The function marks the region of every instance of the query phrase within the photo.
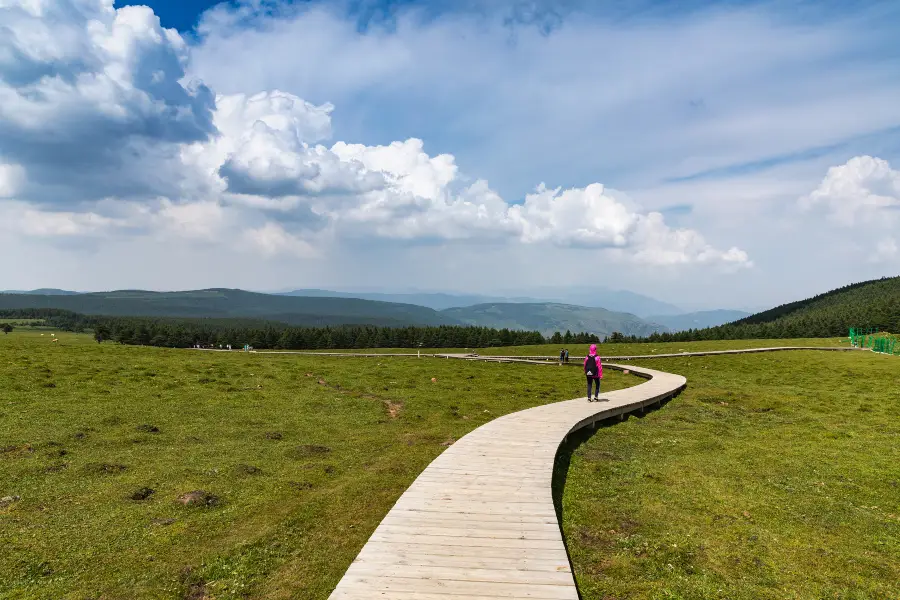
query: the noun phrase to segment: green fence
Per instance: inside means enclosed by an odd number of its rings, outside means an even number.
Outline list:
[[[887,354],[900,354],[900,345],[897,336],[877,330],[877,328],[867,327],[869,328],[850,328],[849,333],[850,344],[854,347],[863,348],[868,348],[875,352]]]

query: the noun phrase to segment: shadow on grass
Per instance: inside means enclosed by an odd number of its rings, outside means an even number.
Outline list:
[[[680,394],[682,389],[662,400],[658,406],[653,405],[621,415],[597,421],[593,427],[589,425],[569,434],[564,442],[560,444],[555,457],[552,481],[552,494],[556,515],[567,556],[569,556],[568,542],[562,525],[564,515],[562,499],[572,456],[579,447],[594,436],[601,433],[606,429],[619,424],[631,418],[642,419],[649,414],[665,407],[669,402]],[[571,570],[576,583],[576,587],[579,597],[582,598],[580,590],[577,586],[578,582],[574,567],[569,560]]]

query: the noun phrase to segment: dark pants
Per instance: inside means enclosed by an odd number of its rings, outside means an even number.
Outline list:
[[[592,383],[596,390],[595,392],[596,396],[599,396],[600,390],[600,384],[601,380],[596,377],[587,376],[587,382],[588,398],[591,398]]]

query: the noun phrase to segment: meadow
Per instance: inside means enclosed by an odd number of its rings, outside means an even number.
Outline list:
[[[582,379],[569,369],[422,358],[379,359],[208,352],[98,344],[88,336],[61,332],[53,343],[48,332],[17,331],[0,338],[0,499],[0,585],[0,599],[282,598],[325,599],[382,517],[423,468],[457,438],[500,414],[582,395]],[[641,382],[637,378],[612,372],[607,379],[608,390]]]
[[[559,486],[565,536],[583,598],[726,599],[740,600],[833,598],[850,600],[900,598],[900,358],[866,352],[828,353],[798,352],[652,360],[652,367],[687,376],[688,389],[661,409],[574,439],[562,453],[558,469],[567,475],[565,487]]]
[[[373,358],[210,352],[98,344],[87,335],[59,333],[60,342],[50,342],[49,332],[18,331],[0,338],[0,582],[0,598],[325,599],[392,503],[435,456],[467,432],[503,413],[583,395],[579,369],[424,358]],[[898,358],[871,354],[800,352],[651,360],[647,366],[688,376],[688,389],[658,411],[572,438],[559,454],[557,491],[567,543],[584,600],[635,598],[887,598],[900,596],[900,460],[896,414],[900,376]],[[841,339],[602,345],[604,354],[643,354],[775,345],[839,345]],[[610,370],[604,389],[639,384],[639,379]],[[535,354],[533,347],[494,349],[509,354]]]
[[[849,338],[796,338],[790,339],[716,340],[682,342],[638,343],[611,343],[598,345],[601,356],[612,358],[619,356],[630,356],[723,350],[742,348],[793,347],[803,346],[812,347],[850,347]],[[402,353],[442,354],[463,353],[475,353],[486,356],[546,356],[557,357],[562,348],[568,348],[572,357],[585,356],[590,344],[567,344],[563,343],[505,347],[471,348],[379,348],[332,350],[302,350],[289,352],[310,353],[338,353],[345,352],[379,354]]]

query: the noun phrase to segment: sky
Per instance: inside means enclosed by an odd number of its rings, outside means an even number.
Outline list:
[[[631,290],[691,309],[765,307],[813,295],[854,281],[900,274],[900,4],[894,2],[725,2],[451,0],[232,1],[167,0],[113,4],[112,0],[0,0],[0,261],[6,290],[52,287],[78,290],[240,288],[266,290],[312,287],[351,290],[432,290],[497,294],[596,286]]]

